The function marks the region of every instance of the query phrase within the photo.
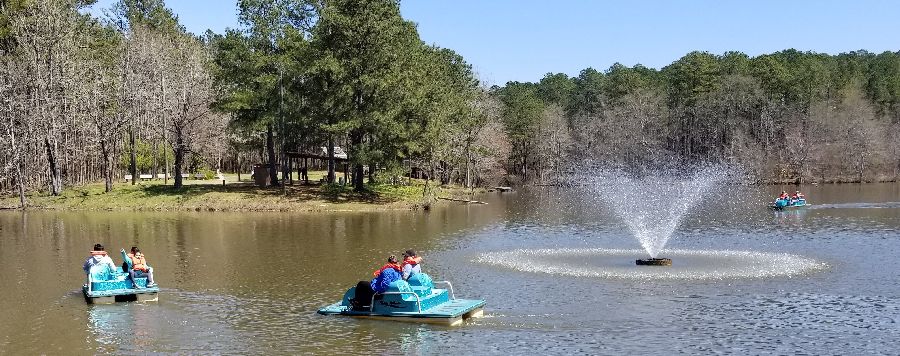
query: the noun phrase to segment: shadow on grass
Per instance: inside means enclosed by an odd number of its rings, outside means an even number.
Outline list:
[[[388,197],[370,189],[360,192],[355,192],[351,187],[338,185],[302,184],[287,185],[283,187],[273,187],[261,188],[252,183],[244,182],[236,182],[224,186],[213,184],[198,184],[186,185],[177,189],[171,186],[163,185],[151,185],[141,189],[148,196],[181,196],[184,201],[195,197],[199,197],[211,193],[237,193],[248,199],[259,198],[279,198],[294,202],[302,202],[319,200],[334,203],[351,203],[386,204],[403,200],[400,198]]]

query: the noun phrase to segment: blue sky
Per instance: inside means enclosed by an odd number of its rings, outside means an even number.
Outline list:
[[[403,17],[418,23],[423,41],[455,50],[464,56],[487,84],[503,84],[509,81],[536,81],[549,72],[561,72],[574,76],[587,66],[602,70],[617,62],[630,66],[639,63],[649,67],[662,68],[694,49],[720,54],[730,50],[738,50],[753,56],[789,48],[834,54],[860,49],[878,52],[900,50],[900,1],[758,0],[732,1],[692,0],[637,0],[633,1],[567,0],[547,1],[525,0],[402,0]],[[167,4],[190,31],[199,33],[211,28],[215,33],[237,25],[234,2],[227,0],[168,0]],[[97,7],[107,7],[113,0],[100,0]]]

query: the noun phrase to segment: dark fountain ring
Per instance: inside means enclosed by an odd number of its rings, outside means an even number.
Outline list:
[[[648,258],[646,259],[636,259],[636,265],[647,266],[672,266],[672,260],[668,258]]]

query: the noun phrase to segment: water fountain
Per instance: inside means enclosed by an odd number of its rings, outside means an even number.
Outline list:
[[[660,173],[643,174],[638,179],[618,171],[606,172],[587,179],[594,194],[593,198],[602,202],[621,219],[649,255],[649,258],[635,260],[637,265],[646,266],[672,266],[672,259],[657,257],[686,214],[701,202],[704,195],[709,196],[721,185],[717,184],[726,178],[732,171],[724,166],[709,166],[689,174],[673,174],[668,171]]]
[[[684,218],[700,211],[700,203],[707,202],[713,203],[720,213],[738,205],[729,202],[740,197],[720,193],[727,185],[723,183],[734,181],[738,171],[721,166],[708,166],[686,173],[682,170],[669,169],[651,173],[643,172],[639,175],[608,171],[578,178],[581,187],[576,194],[589,200],[588,208],[603,204],[615,217],[614,221],[625,226],[629,235],[637,239],[643,249],[576,248],[526,249],[482,253],[475,261],[522,271],[558,275],[615,279],[658,280],[694,280],[748,278],[766,278],[776,276],[790,276],[828,268],[826,264],[798,255],[783,253],[725,250],[701,250],[665,249],[666,245]],[[543,233],[544,237],[559,234],[559,240],[571,239],[571,232],[550,230]],[[699,233],[713,236],[721,230],[713,223],[715,231],[708,230]],[[602,210],[582,209],[578,213],[590,215]],[[641,268],[636,266],[668,266],[665,268]],[[643,254],[645,258],[633,259]],[[616,237],[621,233],[613,232]]]

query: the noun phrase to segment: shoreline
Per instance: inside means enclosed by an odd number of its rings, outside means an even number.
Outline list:
[[[313,184],[297,184],[271,188],[260,188],[247,181],[228,181],[225,185],[208,181],[191,182],[178,190],[161,182],[143,182],[135,184],[115,184],[112,192],[105,193],[103,183],[95,183],[80,187],[69,187],[59,196],[51,196],[44,192],[27,195],[28,206],[23,210],[40,211],[154,212],[280,212],[313,213],[402,211],[428,210],[435,206],[452,205],[445,198],[463,198],[484,192],[484,188],[468,189],[457,186],[433,186],[433,199],[423,198],[424,182],[414,180],[411,185],[401,185],[397,186],[384,184],[368,185],[369,190],[362,193],[353,192],[349,186]],[[0,196],[0,211],[21,211],[18,196]]]

